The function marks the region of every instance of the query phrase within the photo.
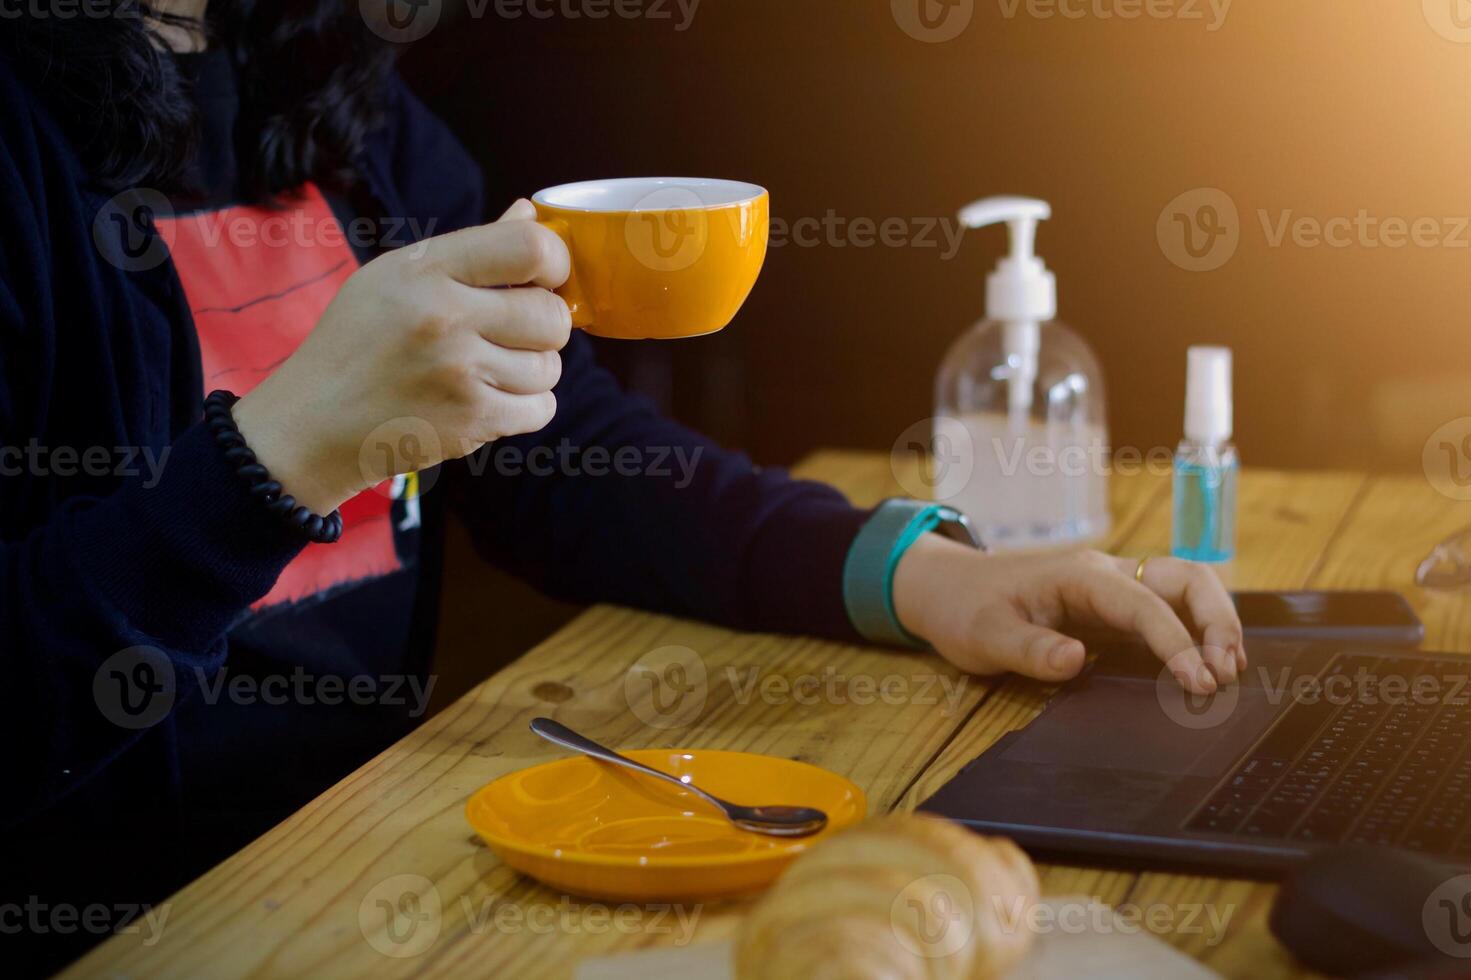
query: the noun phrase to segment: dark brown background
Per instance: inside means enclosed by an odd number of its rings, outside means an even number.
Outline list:
[[[408,52],[404,72],[485,165],[495,207],[554,182],[605,176],[659,174],[729,176],[767,185],[777,217],[947,218],[974,197],[1010,191],[1051,199],[1057,215],[1040,233],[1041,252],[1059,276],[1062,317],[1089,338],[1105,364],[1115,446],[1172,446],[1180,435],[1186,346],[1225,342],[1238,352],[1238,440],[1248,465],[1414,467],[1432,430],[1467,411],[1471,376],[1463,297],[1471,231],[1460,234],[1461,248],[1270,247],[1259,216],[1443,218],[1469,215],[1471,46],[1442,38],[1419,3],[1237,0],[1216,32],[1207,0],[1188,0],[1205,20],[1098,18],[1095,8],[1124,9],[1130,0],[1069,0],[1083,19],[1006,14],[1011,0],[976,0],[970,26],[951,43],[922,43],[901,30],[887,0],[703,0],[685,32],[671,0],[671,19],[506,18],[491,0],[478,17],[448,0],[438,28]],[[774,248],[759,286],[733,328],[716,337],[668,345],[610,344],[607,356],[632,383],[660,397],[675,414],[770,462],[788,462],[817,445],[887,448],[905,427],[930,414],[932,376],[948,344],[981,313],[984,277],[1004,245],[1000,230],[972,233],[951,262],[933,248]],[[1186,273],[1168,260],[1156,238],[1156,221],[1171,199],[1199,186],[1225,189],[1240,209],[1241,246],[1231,261],[1216,272]],[[557,9],[589,10],[585,0],[555,0]]]

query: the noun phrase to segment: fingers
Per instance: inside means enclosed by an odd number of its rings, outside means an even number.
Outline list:
[[[515,350],[492,346],[481,369],[485,382],[498,390],[512,394],[530,395],[551,391],[560,379],[562,367],[560,355],[554,351]]]
[[[1070,609],[1088,613],[1104,625],[1139,636],[1170,669],[1187,690],[1201,695],[1213,693],[1217,688],[1217,681],[1198,651],[1194,639],[1171,607],[1158,595],[1129,577],[1120,574],[1112,564],[1104,565],[1088,562],[1079,564],[1063,588],[1064,600]]]
[[[504,222],[536,219],[536,212],[534,204],[523,197],[515,201],[497,221]]]
[[[1011,671],[1044,681],[1061,682],[1076,676],[1081,670],[1085,661],[1085,649],[1081,642],[1045,627],[1038,626],[1014,614],[1001,619],[1002,624],[988,629],[980,659],[998,671]]]
[[[565,283],[570,273],[570,257],[565,243],[552,231],[529,220],[510,219],[510,215],[525,213],[518,201],[501,221],[459,231],[429,239],[425,253],[429,267],[465,285],[480,287],[534,285],[553,290]]]
[[[1208,663],[1220,681],[1233,683],[1239,672],[1245,670],[1247,663],[1242,625],[1235,606],[1220,579],[1207,566],[1171,558],[1151,559],[1145,566],[1142,583],[1177,608],[1186,608],[1201,633]]]
[[[529,287],[489,290],[464,287],[459,290],[458,297],[466,306],[481,338],[496,346],[526,351],[558,351],[567,344],[572,328],[572,318],[566,302],[547,289]]]
[[[556,413],[556,398],[550,391],[521,395],[487,388],[486,397],[479,411],[481,430],[477,437],[482,445],[504,437],[538,432],[551,422]]]

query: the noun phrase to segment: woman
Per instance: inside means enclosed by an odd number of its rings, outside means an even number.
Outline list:
[[[1098,555],[993,557],[934,533],[902,547],[903,529],[937,516],[901,502],[859,512],[831,489],[760,468],[657,415],[597,367],[554,290],[569,275],[568,251],[521,200],[486,225],[473,162],[392,74],[392,53],[363,21],[357,3],[189,1],[163,7],[117,4],[62,18],[31,5],[0,34],[0,202],[0,447],[25,450],[0,484],[0,623],[8,688],[4,724],[13,764],[5,864],[14,893],[49,908],[154,902],[303,803],[402,732],[424,705],[386,691],[424,690],[438,523],[447,504],[464,516],[485,556],[558,596],[638,605],[750,629],[926,643],[964,670],[1066,680],[1082,669],[1084,646],[1056,630],[1065,621],[1092,622],[1139,634],[1192,692],[1208,693],[1246,666],[1240,626],[1226,592],[1207,571],[1165,558],[1142,566]],[[493,441],[495,450],[657,450],[696,462],[687,472],[654,466],[503,472],[472,452]],[[21,930],[50,965],[101,935],[32,925]],[[361,698],[340,696],[347,682],[364,678]]]

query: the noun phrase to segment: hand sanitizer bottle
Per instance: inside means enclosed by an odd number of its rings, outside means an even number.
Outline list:
[[[1003,550],[1055,546],[1098,539],[1110,529],[1107,485],[1109,461],[1104,388],[1098,362],[1086,342],[1056,319],[1056,278],[1033,252],[1038,222],[1051,217],[1050,205],[1040,200],[1002,196],[976,202],[960,212],[960,222],[969,229],[1004,223],[1009,227],[1011,250],[987,280],[987,317],[954,343],[938,371],[934,451],[972,455],[937,467],[936,498],[966,513],[990,549]]]
[[[1185,436],[1176,454],[1174,468],[1174,499],[1173,556],[1200,562],[1222,563],[1233,559],[1235,551],[1235,524],[1239,461],[1233,444],[1232,351],[1221,347],[1193,347],[1189,350]]]

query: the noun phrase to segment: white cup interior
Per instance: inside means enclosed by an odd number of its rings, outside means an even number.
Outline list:
[[[584,211],[659,211],[713,208],[751,201],[766,193],[760,186],[743,182],[719,179],[659,177],[655,178],[627,178],[578,182],[545,189],[535,194],[532,200],[545,206]]]

